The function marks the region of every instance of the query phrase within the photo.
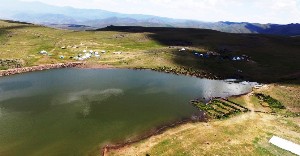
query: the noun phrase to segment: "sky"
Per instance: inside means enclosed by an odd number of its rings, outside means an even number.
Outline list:
[[[190,19],[209,22],[224,21],[244,22],[263,23],[276,23],[280,24],[295,23],[300,23],[300,0],[21,0],[24,1],[38,1],[49,4],[59,6],[71,6],[77,8],[100,9],[122,13],[154,15],[179,19]]]

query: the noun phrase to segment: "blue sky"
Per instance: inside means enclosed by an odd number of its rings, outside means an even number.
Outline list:
[[[300,23],[300,0],[21,0],[24,1],[38,1],[53,5],[62,6],[70,6],[78,8],[86,8],[101,9],[124,13],[144,14],[183,19],[190,19],[213,22],[218,21],[252,22],[265,23],[278,23],[282,24],[291,23]]]

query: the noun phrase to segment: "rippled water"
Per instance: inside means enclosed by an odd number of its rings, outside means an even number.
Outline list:
[[[155,127],[184,118],[188,118],[197,111],[189,102],[191,99],[207,97],[223,97],[245,93],[251,91],[251,86],[247,84],[229,83],[224,81],[210,80],[162,73],[151,71],[139,71],[120,69],[108,69],[104,70],[96,69],[60,69],[30,73],[0,78],[0,155],[10,156],[11,155],[77,155],[98,154],[101,146],[108,143],[116,142],[145,133]]]

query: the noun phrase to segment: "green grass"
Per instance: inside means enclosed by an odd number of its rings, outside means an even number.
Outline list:
[[[245,100],[244,99],[244,98],[233,96],[231,97],[229,97],[228,100],[242,105],[242,106],[246,106],[247,105]]]
[[[260,138],[256,137],[253,141],[254,146],[255,144],[255,149],[257,153],[257,154],[262,155],[273,156],[273,154],[269,152],[270,151],[265,148],[258,145],[260,144],[258,144],[260,140]]]
[[[284,105],[279,101],[271,97],[271,96],[259,93],[257,93],[254,95],[263,101],[267,103],[268,103],[269,106],[273,109],[285,109]]]
[[[69,58],[76,55],[86,48],[98,51],[106,50],[107,54],[102,55],[101,59],[91,59],[86,62],[101,65],[105,64],[117,67],[139,67],[150,68],[157,67],[184,68],[188,69],[191,68],[195,71],[209,75],[215,75],[223,78],[234,77],[263,82],[272,82],[287,79],[298,71],[300,55],[299,38],[279,37],[275,36],[248,34],[228,34],[210,30],[192,29],[159,28],[155,29],[151,28],[141,28],[142,30],[136,32],[122,30],[122,27],[112,30],[92,31],[79,31],[61,30],[28,24],[0,21],[0,38],[1,58],[8,59],[21,59],[25,61],[26,66],[29,66],[42,64],[75,61]],[[237,62],[215,58],[202,59],[194,56],[193,51],[205,53],[210,50],[218,52],[222,55],[232,56],[245,54],[251,58],[251,62]],[[47,50],[54,56],[42,56],[37,53],[41,50]],[[177,52],[182,47],[187,47],[187,52]],[[119,51],[123,51],[123,55],[115,55],[111,53]],[[60,60],[59,55],[64,55],[66,59]],[[224,53],[219,52],[224,48],[229,52]],[[75,45],[79,47],[75,49],[71,47]],[[62,46],[69,47],[66,49],[61,49]],[[236,72],[241,69],[243,72]]]
[[[8,39],[7,32],[4,30],[0,30],[0,44],[4,44],[6,40],[7,42]]]
[[[230,101],[226,101],[222,99],[213,99],[215,100],[211,100],[209,103],[205,103],[200,101],[193,101],[191,102],[194,106],[200,110],[204,111],[209,115],[207,116],[213,119],[225,119],[241,113],[242,112],[247,112],[248,110],[248,109],[239,104]]]

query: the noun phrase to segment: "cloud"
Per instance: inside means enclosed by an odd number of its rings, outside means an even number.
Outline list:
[[[224,0],[174,0],[63,0],[38,0],[38,1],[53,5],[64,6],[70,6],[80,8],[87,8],[102,9],[116,12],[136,14],[146,14],[183,19],[191,19],[203,21],[243,21],[265,23],[292,23],[300,22],[300,0]],[[35,1],[33,0],[22,0],[25,1]]]
[[[113,96],[118,96],[123,94],[124,93],[122,89],[117,89],[111,88],[113,89],[97,90],[91,90],[89,89],[77,92],[73,92],[68,94],[66,97],[67,103],[73,103],[71,102],[82,100],[87,102],[96,101],[102,101],[107,99]]]

